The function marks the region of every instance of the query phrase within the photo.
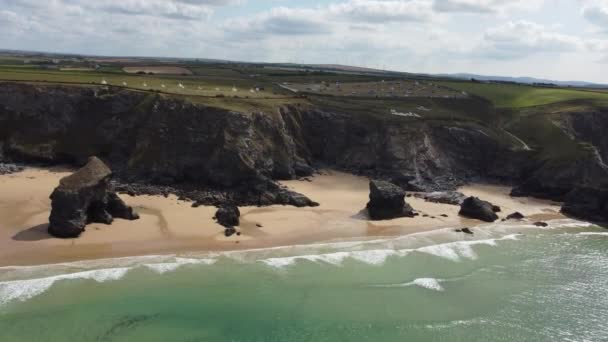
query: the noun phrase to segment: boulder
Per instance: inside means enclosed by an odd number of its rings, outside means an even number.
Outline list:
[[[506,217],[506,220],[522,220],[526,217],[524,215],[519,212],[516,212],[511,214]]]
[[[572,191],[566,196],[561,210],[565,215],[597,222],[608,222],[608,190],[585,187],[579,187]]]
[[[59,185],[50,196],[52,209],[49,219],[49,234],[59,238],[76,238],[85,230],[85,226],[90,223],[112,224],[114,218],[133,220],[140,218],[132,209],[126,205],[111,188],[109,181],[112,172],[99,158],[91,157],[86,165],[71,175],[61,179]]]
[[[469,235],[474,235],[473,231],[469,228],[461,228],[463,229],[459,229],[455,230],[455,232],[468,234]]]
[[[429,202],[445,204],[456,205],[461,205],[464,200],[467,199],[465,195],[459,192],[455,191],[446,191],[444,192],[439,192],[419,193],[414,195],[415,197],[424,199]]]
[[[23,171],[24,168],[20,166],[14,164],[0,163],[0,175],[3,175],[15,173],[22,171]]]
[[[215,217],[218,223],[223,226],[229,228],[236,227],[234,226],[239,226],[240,222],[240,212],[237,206],[231,205],[227,205],[219,208],[216,213]]]
[[[224,234],[226,237],[230,237],[236,234],[239,235],[234,227],[229,227],[225,229]]]
[[[544,222],[538,222],[534,223],[535,226],[540,227],[548,227],[549,225],[548,223]]]
[[[401,188],[389,182],[372,180],[370,183],[370,200],[367,206],[370,218],[373,220],[386,220],[404,217],[414,217],[414,210],[409,204],[405,202],[405,191]]]
[[[461,206],[461,211],[460,209],[459,215],[488,222],[495,222],[498,218],[494,210],[494,206],[490,203],[486,201],[481,200],[476,197],[470,197],[465,199]]]

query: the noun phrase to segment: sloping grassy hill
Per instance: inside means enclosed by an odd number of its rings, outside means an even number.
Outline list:
[[[496,107],[503,108],[518,108],[550,104],[557,102],[567,101],[580,99],[595,100],[603,100],[608,101],[608,93],[600,91],[582,90],[559,88],[553,88],[535,87],[526,85],[470,82],[466,81],[460,82],[438,82],[442,85],[488,99],[494,103]]]

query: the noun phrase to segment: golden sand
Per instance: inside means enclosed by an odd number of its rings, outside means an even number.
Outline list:
[[[364,210],[369,194],[368,179],[329,170],[309,181],[288,181],[282,183],[291,189],[304,194],[322,204],[316,208],[299,208],[283,206],[259,207],[241,207],[241,225],[238,229],[243,235],[226,238],[222,227],[212,220],[217,208],[211,207],[192,208],[190,202],[179,201],[175,196],[163,197],[142,196],[132,197],[120,195],[125,201],[139,212],[141,219],[137,221],[116,220],[111,226],[90,224],[80,238],[67,240],[51,238],[46,232],[50,208],[49,196],[62,177],[70,174],[68,170],[27,168],[24,172],[0,177],[0,265],[42,264],[87,259],[197,251],[213,251],[257,248],[299,244],[341,239],[360,239],[407,234],[440,228],[474,226],[479,222],[458,217],[459,206],[429,203],[417,198],[407,198],[408,202],[420,213],[419,217],[377,222],[368,221]],[[527,198],[512,198],[508,196],[509,188],[495,186],[477,185],[461,188],[465,194],[478,196],[502,207],[501,217],[516,211],[535,218],[559,218],[559,204]]]

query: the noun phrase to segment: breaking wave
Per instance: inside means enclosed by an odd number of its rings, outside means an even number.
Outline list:
[[[391,288],[402,287],[408,287],[415,286],[430,290],[442,292],[445,288],[440,284],[446,280],[441,279],[431,278],[418,278],[413,281],[401,284],[383,285],[377,285],[373,287]]]
[[[25,301],[46,291],[52,287],[58,281],[67,280],[86,279],[93,280],[97,282],[102,283],[107,281],[118,280],[125,276],[130,268],[113,268],[111,269],[103,269],[67,274],[35,279],[8,281],[4,282],[0,282],[0,306],[15,300]]]
[[[581,232],[576,235],[585,236],[608,236],[608,232]]]
[[[0,267],[0,306],[15,301],[25,301],[43,293],[59,281],[82,280],[91,280],[99,283],[120,280],[132,269],[146,269],[160,275],[173,272],[186,265],[197,266],[211,266],[223,260],[248,264],[260,263],[274,269],[285,269],[300,262],[307,262],[340,266],[347,260],[374,266],[381,266],[390,258],[406,257],[414,252],[433,256],[456,262],[466,259],[473,260],[479,258],[474,250],[476,246],[496,246],[500,241],[517,240],[521,234],[510,234],[515,228],[518,233],[523,228],[536,228],[524,222],[516,224],[510,223],[500,223],[475,226],[475,239],[446,229],[395,237],[378,238],[371,240],[362,240],[329,242],[306,245],[286,246],[261,249],[215,253],[202,253],[186,255],[158,255],[92,260],[34,266],[14,266]],[[422,278],[398,286],[417,286],[437,291],[443,290],[441,279],[429,278]],[[588,227],[592,224],[573,220],[566,219],[549,221],[550,228],[567,228]],[[578,234],[589,235],[608,235],[608,233],[585,233]]]
[[[392,249],[373,250],[357,251],[295,256],[270,258],[258,260],[266,265],[277,268],[282,268],[296,264],[299,261],[306,261],[318,263],[323,263],[340,266],[346,259],[352,259],[359,262],[370,265],[383,265],[389,257],[403,257],[414,252],[429,254],[456,262],[464,258],[473,260],[477,259],[477,255],[472,247],[477,245],[496,246],[498,241],[517,240],[519,235],[517,233],[500,238],[483,240],[459,241],[433,245],[412,249],[390,250]]]

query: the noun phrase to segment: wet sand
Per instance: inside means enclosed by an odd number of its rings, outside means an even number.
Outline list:
[[[368,221],[364,210],[369,194],[368,179],[329,170],[309,181],[287,181],[282,184],[322,204],[316,208],[298,208],[283,206],[241,208],[241,236],[225,237],[222,228],[212,219],[217,209],[213,207],[191,208],[191,202],[178,201],[175,196],[163,197],[139,196],[120,196],[140,213],[141,219],[137,221],[116,220],[111,226],[90,224],[80,238],[67,240],[51,238],[46,232],[50,207],[49,196],[62,177],[70,174],[69,170],[28,168],[23,172],[11,175],[0,176],[0,266],[42,264],[79,260],[155,254],[259,248],[337,240],[360,239],[409,234],[434,229],[472,227],[481,222],[458,217],[459,206],[429,203],[417,198],[407,198],[408,202],[420,213],[419,217],[377,222]],[[501,218],[515,211],[520,211],[532,220],[559,218],[559,204],[528,198],[511,198],[507,187],[475,185],[462,188],[463,193],[480,197],[503,207]]]

